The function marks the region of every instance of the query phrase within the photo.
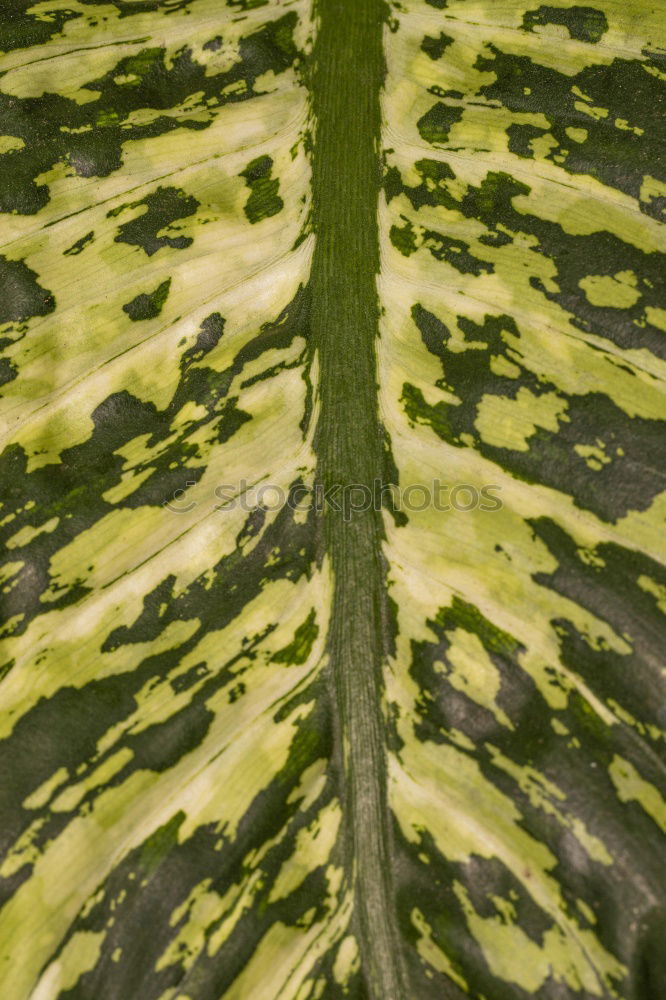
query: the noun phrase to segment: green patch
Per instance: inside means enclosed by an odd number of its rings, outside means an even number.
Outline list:
[[[628,416],[609,396],[598,392],[562,397],[567,419],[558,420],[554,429],[534,424],[526,451],[487,442],[479,431],[479,418],[485,396],[506,401],[517,400],[526,390],[536,401],[557,390],[554,385],[520,364],[510,346],[511,334],[518,335],[515,322],[509,315],[487,316],[481,325],[459,315],[457,325],[470,349],[451,351],[449,328],[419,303],[412,308],[412,317],[427,350],[441,360],[443,375],[435,384],[455,394],[459,402],[427,404],[420,389],[408,383],[403,387],[402,405],[411,422],[429,424],[440,438],[457,447],[471,446],[521,481],[542,484],[570,494],[578,507],[591,510],[607,521],[614,521],[631,510],[646,510],[664,486],[660,470],[666,460],[666,442],[663,421]],[[496,362],[502,358],[517,369],[503,372]],[[600,462],[590,461],[590,453],[606,459]],[[643,451],[650,456],[650,465],[641,461]]]
[[[224,331],[225,321],[219,312],[215,312],[206,318],[201,325],[194,347],[185,353],[181,364],[186,367],[195,362],[199,361],[219,343]]]
[[[138,861],[141,868],[146,874],[152,874],[162,862],[178,844],[178,830],[186,818],[184,811],[179,811],[164,825],[156,830],[143,844],[138,855]]]
[[[75,256],[81,253],[86,246],[94,239],[94,231],[90,231],[78,240],[71,246],[63,252],[63,255],[70,256]]]
[[[390,232],[390,239],[392,244],[402,255],[407,257],[416,252],[418,246],[415,233],[411,224],[407,221],[402,228],[395,225],[392,226]]]
[[[440,402],[433,406],[427,403],[421,390],[409,383],[404,383],[400,401],[409,420],[413,424],[419,424],[430,425],[438,436],[449,442],[455,436],[448,418],[448,408],[445,404]]]
[[[439,629],[446,630],[452,630],[459,627],[473,634],[477,635],[488,652],[502,655],[508,658],[515,658],[524,647],[513,636],[494,625],[481,613],[477,607],[455,596],[450,607],[440,609],[437,614],[435,622]]]
[[[453,38],[441,32],[437,38],[429,36],[425,36],[421,44],[421,49],[434,61],[438,60],[449,46],[454,42]]]
[[[55,309],[55,299],[52,293],[40,285],[37,280],[37,274],[26,265],[22,260],[14,261],[0,255],[0,324],[22,322],[32,317],[47,315]]]
[[[531,112],[545,117],[549,121],[546,130],[515,122],[507,130],[510,151],[531,158],[541,156],[560,165],[569,173],[589,175],[638,199],[642,211],[656,218],[663,217],[663,200],[641,201],[641,191],[646,173],[660,179],[666,178],[662,164],[665,160],[666,128],[653,110],[661,100],[663,82],[647,71],[641,60],[616,58],[607,65],[591,65],[572,76],[534,62],[529,57],[507,53],[490,43],[476,61],[475,70],[493,74],[493,82],[482,85],[474,95],[517,113]],[[546,153],[536,154],[533,140],[551,134],[555,142]],[[579,132],[572,140],[570,130],[585,128],[586,139]]]
[[[538,9],[527,11],[523,17],[522,28],[527,31],[533,31],[535,26],[549,24],[566,26],[571,38],[593,44],[597,44],[609,27],[605,14],[601,11],[591,7],[575,6],[564,8],[542,5]]]
[[[319,633],[319,628],[316,622],[315,608],[313,608],[304,622],[296,629],[293,641],[289,644],[276,652],[272,657],[272,661],[292,665],[299,665],[305,662],[310,654],[313,645]]]
[[[278,193],[279,187],[279,179],[271,177],[273,165],[271,157],[264,155],[250,162],[240,175],[245,178],[246,183],[251,192],[244,209],[245,215],[252,224],[277,214],[283,209],[284,204]]]
[[[153,292],[140,294],[122,307],[124,312],[126,312],[132,321],[140,321],[155,318],[160,314],[168,296],[171,282],[171,279],[167,279],[158,286]]]
[[[140,201],[120,206],[108,213],[107,217],[117,215],[127,208],[147,208],[132,220],[121,225],[114,241],[140,247],[149,257],[164,247],[168,246],[175,249],[184,249],[191,245],[193,241],[190,237],[167,235],[160,235],[165,229],[173,231],[178,230],[172,224],[181,219],[194,215],[199,205],[196,198],[175,187],[160,187]]]
[[[419,133],[424,140],[432,144],[444,143],[448,140],[449,132],[453,125],[463,118],[463,109],[458,107],[445,104],[438,101],[429,111],[418,120],[417,125]]]

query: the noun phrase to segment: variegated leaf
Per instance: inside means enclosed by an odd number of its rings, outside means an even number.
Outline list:
[[[10,1000],[410,1000],[593,997],[656,1000],[666,978],[660,953],[666,907],[663,873],[664,569],[664,229],[662,14],[644,0],[604,0],[595,7],[488,0],[288,0],[10,0],[0,26],[0,323],[2,327],[2,631],[0,984]]]

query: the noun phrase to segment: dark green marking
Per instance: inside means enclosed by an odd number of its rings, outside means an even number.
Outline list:
[[[555,156],[564,156],[563,166],[571,174],[587,174],[638,199],[641,211],[658,219],[663,219],[663,199],[647,202],[640,200],[644,175],[649,174],[663,181],[665,174],[663,164],[666,145],[666,127],[654,110],[663,101],[663,83],[645,71],[640,61],[617,58],[608,66],[590,65],[572,77],[536,63],[527,57],[509,54],[490,44],[491,57],[480,55],[475,64],[476,69],[494,74],[493,82],[482,85],[475,96],[497,101],[513,112],[535,111],[543,115],[549,120],[549,130],[559,144],[546,157],[556,162]],[[509,126],[509,151],[531,158],[534,154],[525,148],[523,129],[535,127],[516,124]],[[582,112],[577,105],[581,103],[574,88],[589,96],[586,103],[608,111],[599,121]],[[565,130],[572,127],[584,128],[588,137],[581,143],[571,142]],[[633,130],[619,129],[612,124],[616,118],[627,119]]]
[[[266,5],[269,0],[229,0],[229,6],[245,11],[252,10]]]
[[[566,419],[560,419],[556,432],[540,428],[531,436],[529,450],[522,452],[487,444],[476,429],[477,408],[484,396],[493,395],[507,399],[514,399],[521,388],[528,388],[535,396],[557,391],[555,385],[520,365],[510,352],[508,335],[517,331],[515,323],[510,316],[486,316],[484,324],[479,325],[464,317],[458,317],[458,326],[466,340],[477,346],[457,353],[449,348],[451,332],[438,318],[418,304],[412,308],[412,318],[426,348],[441,361],[444,375],[435,383],[460,397],[461,403],[439,402],[433,406],[426,404],[421,391],[409,383],[404,383],[402,400],[406,413],[414,423],[428,423],[442,439],[459,448],[473,439],[475,449],[527,483],[541,482],[556,489],[566,485],[578,506],[592,510],[605,520],[614,521],[629,511],[646,509],[663,487],[662,467],[666,458],[662,421],[630,417],[605,394],[599,393],[561,397],[566,400]],[[600,469],[592,470],[575,450],[576,445],[592,445],[600,441],[607,447],[609,462]],[[521,369],[519,380],[492,372],[492,357],[510,360]],[[648,466],[644,459],[645,451],[653,457],[654,465]]]
[[[155,289],[152,292],[140,294],[123,306],[123,309],[128,315],[132,321],[137,321],[149,319],[157,317],[160,313],[167,299],[171,282],[170,278],[163,282]]]
[[[313,607],[306,619],[296,630],[293,641],[275,653],[272,658],[274,662],[289,664],[301,664],[305,662],[310,654],[313,644],[319,633],[319,628],[316,622],[316,614]]]
[[[469,245],[465,241],[450,237],[432,230],[423,230],[421,245],[427,248],[434,258],[439,261],[445,260],[463,274],[468,273],[478,275],[484,272],[491,273],[494,269],[492,263],[478,259],[469,252]],[[393,226],[390,232],[391,243],[405,256],[409,256],[418,249],[419,243],[413,227],[409,220],[405,219],[405,225],[401,228]]]
[[[90,231],[78,240],[70,247],[63,252],[64,255],[69,256],[76,256],[82,252],[85,248],[94,238],[94,231]]]
[[[421,45],[421,49],[428,54],[430,58],[434,61],[438,60],[442,55],[447,47],[453,43],[454,39],[441,32],[437,38],[428,36],[424,38]]]
[[[192,215],[196,212],[199,204],[195,198],[174,187],[161,187],[141,201],[119,206],[108,213],[110,217],[118,215],[128,208],[140,208],[140,213],[133,219],[121,225],[115,241],[141,247],[149,257],[163,247],[168,246],[175,249],[184,249],[191,245],[192,241],[191,237],[157,235],[164,229],[172,226],[174,222]]]
[[[64,9],[50,9],[47,18],[31,11],[36,6],[31,0],[5,0],[0,18],[0,51],[7,52],[17,49],[45,43],[55,34],[59,33],[67,21],[81,16],[76,11]]]
[[[153,442],[170,439],[172,420],[188,401],[202,407],[206,414],[184,426],[157,460],[149,459],[136,467],[138,473],[150,467],[151,473],[138,489],[119,502],[122,507],[159,506],[183,484],[183,461],[189,461],[187,477],[197,483],[206,468],[198,448],[188,438],[197,428],[206,426],[211,438],[220,442],[230,439],[251,417],[229,391],[235,376],[266,351],[286,348],[301,332],[303,297],[301,293],[272,323],[268,323],[241,349],[229,367],[221,373],[200,364],[208,352],[213,350],[223,333],[224,319],[214,312],[203,321],[196,342],[180,359],[180,376],[170,403],[162,411],[125,391],[112,394],[92,412],[94,431],[88,440],[63,451],[64,461],[29,472],[24,448],[12,444],[0,455],[0,472],[5,508],[16,513],[16,518],[0,526],[1,564],[15,559],[4,543],[17,531],[57,516],[61,519],[55,531],[34,536],[24,549],[27,560],[13,589],[2,597],[5,619],[21,613],[25,616],[15,632],[23,631],[33,618],[51,609],[73,604],[89,591],[84,577],[57,595],[49,575],[49,561],[56,552],[111,511],[115,507],[102,496],[122,480],[122,458],[116,450],[142,432],[150,435]],[[39,599],[48,590],[49,602]],[[158,621],[157,635],[164,625]]]
[[[271,177],[273,164],[271,157],[265,155],[251,161],[241,173],[250,189],[250,195],[244,209],[245,214],[249,221],[253,224],[279,213],[284,206],[284,201],[278,196],[279,180]]]
[[[307,583],[326,553],[336,579],[325,667],[270,707],[277,725],[302,706],[285,762],[251,801],[234,832],[210,819],[195,827],[176,799],[140,843],[100,862],[101,877],[77,912],[44,913],[43,971],[65,954],[82,956],[78,977],[52,986],[60,1000],[155,1000],[168,995],[214,1000],[228,995],[273,929],[311,928],[332,913],[325,861],[285,895],[272,891],[324,807],[340,803],[345,821],[330,858],[353,893],[352,932],[361,949],[359,968],[340,984],[336,940],[314,952],[298,997],[322,1000],[590,1000],[594,997],[655,1000],[663,979],[664,910],[657,824],[637,799],[620,802],[608,771],[617,755],[656,788],[661,778],[657,729],[666,717],[656,680],[665,645],[659,605],[666,578],[662,563],[607,539],[585,550],[556,509],[525,522],[533,539],[522,548],[498,532],[493,547],[510,580],[524,578],[553,608],[548,684],[566,694],[555,707],[530,671],[530,640],[490,601],[477,608],[469,591],[431,608],[402,665],[416,695],[405,719],[397,703],[382,711],[382,668],[393,649],[399,622],[384,570],[381,515],[343,506],[295,517],[304,486],[298,470],[288,503],[273,520],[261,506],[249,512],[231,548],[183,586],[166,568],[129,610],[98,630],[98,649],[61,660],[45,645],[33,665],[49,674],[48,693],[30,699],[0,746],[0,851],[22,839],[31,846],[0,885],[3,904],[32,879],[49,888],[38,858],[89,814],[108,790],[120,790],[140,774],[165,775],[205,744],[220,705],[234,705],[253,689],[252,670],[272,660],[275,677],[298,677],[325,625],[307,595],[288,633],[276,641],[272,619],[237,644],[224,638],[208,661],[198,644],[243,617],[245,607],[275,583]],[[120,171],[130,142],[173,133],[174,147],[215,120],[217,107],[264,94],[265,78],[292,71],[314,89],[313,127],[302,139],[314,168],[314,208],[294,246],[316,228],[318,240],[310,286],[234,350],[234,319],[224,357],[207,358],[224,336],[225,318],[215,311],[178,344],[180,363],[169,393],[152,402],[128,381],[92,409],[90,434],[32,467],[25,442],[9,446],[0,459],[4,634],[19,636],[33,623],[50,642],[46,617],[95,593],[99,547],[61,580],[53,558],[109,515],[152,507],[203,478],[211,445],[229,440],[254,419],[242,390],[308,359],[290,348],[295,340],[317,353],[321,382],[302,371],[308,393],[301,425],[305,436],[317,403],[317,482],[375,489],[400,481],[376,402],[379,146],[384,0],[317,0],[321,31],[312,67],[294,47],[295,10],[247,30],[232,66],[213,73],[195,47],[163,48],[159,31],[88,83],[89,102],[50,93],[24,98],[0,92],[0,134],[24,140],[1,159],[0,208],[26,216],[47,206],[52,166],[87,179]],[[663,485],[664,433],[657,420],[631,416],[601,390],[567,394],[529,353],[520,354],[520,315],[453,315],[414,288],[409,335],[435,359],[433,379],[449,396],[437,403],[405,374],[402,405],[412,423],[429,424],[450,449],[468,449],[516,478],[562,492],[607,523],[648,508]],[[493,271],[498,247],[523,244],[527,263],[552,264],[550,283],[532,273],[532,287],[571,316],[571,324],[614,345],[664,355],[664,336],[645,311],[663,303],[663,257],[603,231],[579,235],[519,207],[530,186],[493,168],[472,184],[445,162],[423,158],[403,178],[393,165],[383,178],[386,199],[402,198],[389,236],[400,253],[428,255],[467,275]],[[641,198],[641,210],[658,218],[666,202],[643,177],[662,175],[655,117],[658,53],[592,64],[572,77],[490,45],[491,24],[476,65],[487,72],[475,94],[432,86],[418,126],[423,140],[445,145],[455,123],[481,105],[545,114],[547,128],[516,121],[507,127],[509,150],[527,160],[543,157]],[[411,740],[465,753],[479,771],[478,796],[497,790],[520,816],[518,827],[553,854],[548,876],[561,895],[558,915],[503,854],[454,860],[426,822],[408,837],[387,807],[385,746],[399,754]],[[126,203],[109,213],[113,252],[151,276],[129,283],[107,313],[118,325],[158,316],[169,294],[169,271],[207,218],[176,170],[128,193]],[[559,925],[588,932],[629,970],[621,985],[579,990],[552,970],[532,994],[496,972],[456,893],[456,882],[481,919],[513,923],[540,948]],[[131,26],[136,14],[196,11],[198,0],[79,0],[74,11],[26,0],[4,0],[0,38],[21,49],[99,22],[100,39],[111,7]],[[60,324],[60,275],[42,271],[32,249],[0,257],[1,347],[24,338],[28,364],[34,355],[30,326]],[[556,427],[536,427],[523,450],[490,445],[477,425],[483,400],[517,400],[520,390],[561,401]],[[249,146],[235,169],[247,220],[258,223],[284,209],[273,160]],[[522,18],[525,32],[563,24],[576,45],[599,42],[608,24],[596,8],[537,6]],[[481,645],[498,679],[494,711],[460,681],[459,635]],[[429,34],[411,40],[433,72],[458,51],[440,29],[447,0],[423,0]],[[220,948],[207,947],[223,919],[194,916],[194,887],[219,898],[249,892]],[[631,270],[639,299],[623,310],[583,294],[582,276],[610,277]],[[106,233],[83,222],[56,251],[88,262]],[[230,9],[234,24],[268,0],[226,0],[227,13],[200,40],[208,53],[223,49],[222,25]],[[449,208],[482,235],[456,240],[445,222],[419,224],[423,206]],[[75,670],[85,656],[113,657],[129,671],[102,670],[79,686]],[[416,906],[449,965],[430,965],[412,915]],[[613,864],[587,853],[570,819],[604,841]],[[305,805],[303,774],[330,760],[325,780]],[[532,774],[562,791],[549,799],[567,823],[533,795]],[[161,689],[174,710],[145,715],[146,694]],[[103,783],[90,780],[120,749],[125,761]],[[34,796],[59,766],[65,775],[50,800]],[[99,953],[89,961],[74,936],[100,935]],[[270,962],[245,1000],[274,987]],[[83,780],[81,800],[54,805],[56,795]],[[197,954],[179,937],[190,922],[203,937]],[[0,665],[0,678],[26,669],[24,653]],[[397,525],[407,522],[387,491],[381,498]],[[603,450],[604,465],[592,468],[578,450]],[[613,648],[595,630],[598,621],[624,641]],[[432,815],[447,808],[446,789],[434,789]],[[75,282],[79,263],[59,260],[60,271]],[[584,691],[617,715],[610,726]],[[582,101],[609,113],[598,119],[580,110]],[[127,445],[142,437],[147,445],[128,460]],[[0,381],[15,377],[6,357]],[[617,367],[638,371],[615,351]],[[442,286],[457,277],[442,265]]]
[[[45,316],[55,309],[55,299],[51,292],[41,286],[37,280],[37,275],[22,260],[12,261],[0,255],[0,324],[22,322],[34,316]]]
[[[450,130],[455,123],[463,118],[463,108],[438,102],[417,122],[417,127],[422,138],[431,143],[443,143],[447,141]]]
[[[582,330],[606,337],[623,348],[646,347],[659,357],[666,356],[664,333],[646,318],[646,306],[660,307],[665,259],[664,253],[643,251],[609,232],[572,236],[556,223],[519,212],[512,203],[515,196],[530,194],[529,186],[502,172],[489,172],[478,188],[470,186],[462,199],[454,195],[449,181],[457,178],[449,164],[423,158],[414,167],[423,179],[418,187],[405,186],[396,168],[388,169],[384,183],[387,200],[404,192],[414,208],[439,205],[460,212],[467,218],[483,221],[489,231],[478,239],[484,245],[498,247],[512,242],[516,234],[525,233],[536,238],[530,253],[549,257],[557,271],[559,291],[548,291],[538,277],[532,276],[529,282],[547,298],[557,302],[572,313],[572,322]],[[403,215],[404,226],[391,228],[391,241],[405,257],[423,246],[437,259],[445,259],[463,273],[492,271],[492,264],[469,255],[467,244],[432,230],[424,230],[420,242],[413,224]],[[626,268],[636,273],[640,295],[635,305],[619,310],[589,302],[579,284],[580,278],[593,271],[600,275],[611,275]]]
[[[566,27],[572,39],[593,43],[597,43],[608,29],[608,23],[604,12],[591,7],[575,6],[564,8],[542,5],[538,9],[527,11],[523,18],[523,29],[533,31],[535,25],[562,25]]]
[[[292,66],[299,55],[292,35],[298,19],[293,10],[239,40],[238,59],[228,71],[207,76],[205,67],[194,58],[192,50],[185,45],[168,65],[164,47],[148,47],[131,56],[122,58],[107,74],[83,84],[93,98],[82,105],[62,94],[45,92],[41,97],[18,98],[0,91],[0,133],[22,139],[26,145],[12,153],[12,171],[0,171],[0,211],[34,215],[49,202],[49,189],[40,177],[57,163],[65,163],[80,177],[108,176],[122,167],[123,145],[129,141],[155,137],[180,129],[200,130],[208,128],[213,118],[205,109],[246,101],[256,96],[255,83],[265,72],[282,73]],[[163,0],[148,0],[144,3],[116,3],[122,17],[159,8]],[[198,113],[190,117],[173,114],[173,110],[194,94],[202,95]],[[131,116],[137,109],[153,108],[161,112],[151,121],[132,125]],[[58,20],[41,21],[31,17],[29,27],[49,37]],[[21,36],[13,47],[33,43],[19,24],[15,25]],[[117,80],[127,76],[138,77],[130,86]],[[171,13],[191,0],[183,0],[183,4],[168,4]],[[0,21],[8,19],[2,6]],[[94,5],[98,0],[86,0],[86,5]]]
[[[384,74],[382,32],[385,8],[381,0],[367,0],[363,3],[319,0],[320,27],[314,52],[313,107],[318,125],[313,160],[313,212],[317,240],[310,281],[312,338],[321,366],[321,417],[317,432],[318,479],[328,485],[365,485],[369,490],[385,469],[384,443],[377,412],[375,350],[379,315],[375,280],[379,268],[377,206],[381,177],[379,156],[380,118],[379,96]],[[381,710],[382,663],[390,643],[389,614],[380,547],[383,529],[379,513],[372,510],[356,513],[346,522],[343,512],[328,508],[323,516],[323,543],[330,556],[334,577],[334,596],[328,646],[332,666],[331,679],[339,707],[337,764],[346,772],[345,812],[349,869],[355,871],[354,917],[367,996],[373,1000],[406,999],[392,883],[386,789],[384,727]]]

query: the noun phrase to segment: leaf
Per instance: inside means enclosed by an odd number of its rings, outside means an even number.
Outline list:
[[[13,3],[1,29],[0,318],[3,339],[2,564],[1,992],[14,1000],[286,1000],[571,997],[652,1000],[660,994],[665,898],[660,851],[666,819],[663,759],[664,464],[663,137],[656,112],[663,87],[658,10],[633,0],[587,6],[421,0],[307,3],[303,0],[78,0],[70,5]]]

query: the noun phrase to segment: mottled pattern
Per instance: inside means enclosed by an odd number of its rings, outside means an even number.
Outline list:
[[[657,998],[665,983],[655,940],[664,930],[663,830],[666,824],[661,733],[666,718],[664,525],[666,473],[665,331],[664,144],[657,6],[641,3],[605,3],[595,7],[415,1],[395,5],[394,32],[387,36],[388,77],[384,99],[385,197],[380,209],[382,236],[380,406],[402,489],[416,483],[466,484],[478,492],[491,484],[502,509],[449,507],[409,512],[406,526],[386,521],[390,592],[395,605],[397,645],[387,688],[391,748],[389,795],[396,827],[397,903],[408,950],[413,997]]]
[[[136,2],[99,4],[83,0],[66,6],[17,4],[0,36],[4,48],[0,101],[2,232],[0,291],[2,334],[2,657],[0,993],[11,1000],[147,1000],[294,995],[307,978],[350,978],[356,954],[345,937],[349,916],[348,888],[335,852],[340,807],[331,755],[331,708],[320,670],[330,608],[328,571],[318,547],[313,514],[251,499],[251,491],[269,482],[287,492],[312,483],[313,406],[305,290],[311,261],[308,101],[301,77],[312,37],[307,3]],[[240,488],[248,491],[245,509],[230,502]]]
[[[349,144],[374,107],[354,80],[336,101],[322,64],[349,75],[342,52],[313,66],[314,20],[310,0],[6,0],[0,15],[0,525],[3,553],[0,569],[0,994],[10,1000],[589,1000],[657,1000],[664,986],[664,660],[666,465],[664,240],[663,13],[644,0],[604,0],[595,6],[486,0],[401,0],[386,8],[382,151],[366,140],[380,176],[377,303],[365,311],[377,261],[348,232],[376,208],[326,202],[327,170],[355,197]],[[356,477],[377,465],[382,487],[441,484],[437,506],[385,501],[355,570],[377,620],[378,677],[353,643],[369,620],[365,604],[344,601],[342,538],[300,500],[319,481],[345,483],[353,471],[336,462],[337,429],[359,448]],[[325,42],[365,27],[352,2],[380,18],[376,0],[320,0]],[[332,379],[336,329],[320,351],[328,306],[333,318],[365,316]],[[350,670],[371,675],[372,710],[355,706]],[[376,893],[368,857],[379,843],[391,855]],[[377,347],[378,386],[364,372],[360,342]],[[393,964],[379,981],[372,971],[388,942]],[[313,112],[338,108],[341,116],[324,127]],[[293,502],[273,504],[269,483]],[[372,169],[357,190],[372,193]]]

